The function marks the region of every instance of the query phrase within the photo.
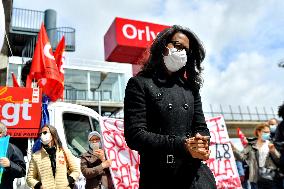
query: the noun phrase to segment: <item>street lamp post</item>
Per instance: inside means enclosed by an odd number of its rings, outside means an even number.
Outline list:
[[[107,72],[100,72],[100,81],[99,85],[95,88],[91,88],[91,91],[93,91],[93,94],[99,89],[102,83],[106,78],[108,74]],[[101,114],[101,93],[99,90],[98,105],[98,112],[100,116]]]

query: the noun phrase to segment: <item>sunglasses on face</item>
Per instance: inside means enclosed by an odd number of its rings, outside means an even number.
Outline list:
[[[179,51],[185,50],[188,54],[190,51],[190,49],[186,47],[178,41],[170,41],[169,44],[172,44],[174,47],[175,48]]]
[[[42,134],[45,135],[48,133],[51,133],[47,131],[44,131],[39,133],[41,136]]]

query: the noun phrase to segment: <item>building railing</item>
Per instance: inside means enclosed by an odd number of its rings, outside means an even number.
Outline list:
[[[40,28],[42,23],[44,23],[44,12],[42,11],[33,10],[17,8],[13,8],[12,13],[11,30],[14,31],[19,31],[34,32],[38,32]]]
[[[64,99],[68,101],[86,100],[87,101],[99,101],[97,100],[104,101],[122,101],[122,99],[114,99],[112,93],[112,91],[108,90],[91,91],[89,92],[86,90],[70,89],[66,89],[65,87],[64,92]],[[99,96],[100,94],[100,98]]]
[[[53,51],[56,49],[57,45],[63,36],[65,36],[65,51],[71,52],[75,51],[75,30],[74,28],[66,27],[61,27],[59,28],[49,29],[55,32],[55,37],[53,42],[51,42]],[[37,36],[33,36],[26,44],[22,51],[23,62],[27,61],[26,60],[26,58],[32,58],[33,56],[37,40]]]
[[[54,42],[52,41],[51,40],[52,48],[55,50],[58,43],[64,35],[65,39],[65,51],[72,52],[76,51],[75,50],[75,29],[70,27],[58,27],[56,28],[48,29],[47,33],[48,32],[54,33]]]
[[[244,107],[227,105],[229,106],[219,105],[218,107],[214,107],[211,104],[209,110],[205,108],[204,110],[204,114],[206,118],[215,117],[220,115],[224,115],[223,116],[226,121],[253,121],[260,122],[258,121],[264,122],[272,118],[276,118],[277,119],[278,117],[276,112],[272,107],[268,109],[267,107],[250,107],[248,106]],[[64,99],[68,101],[84,100],[89,101],[99,101],[97,100],[106,101],[122,101],[122,99],[113,99],[112,91],[107,90],[97,91],[91,91],[89,94],[87,90],[69,89],[65,89],[64,92]],[[99,95],[101,95],[100,99]]]
[[[30,10],[29,9],[13,8],[12,14],[12,18],[10,30],[11,32],[28,34],[29,35],[36,35],[39,31],[42,23],[44,23],[44,15],[45,15],[44,11]],[[65,51],[72,52],[76,51],[75,50],[75,29],[70,27],[57,27],[55,28],[47,29],[47,33],[54,33],[54,37],[51,42],[53,50],[55,50],[58,43],[64,35],[65,37]],[[37,36],[33,37],[32,37],[30,41],[28,41],[22,51],[22,57],[30,57],[30,59],[33,55],[34,50],[36,42]]]
[[[272,107],[268,109],[267,107],[251,107],[247,106],[245,107],[228,105],[228,106],[221,105],[213,107],[213,105],[210,105],[209,108],[204,108],[204,113],[206,117],[214,117],[219,115],[223,115],[225,120],[228,121],[266,121],[271,118],[278,118],[276,111]]]

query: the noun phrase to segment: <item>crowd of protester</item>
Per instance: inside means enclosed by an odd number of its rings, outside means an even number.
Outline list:
[[[254,132],[254,137],[250,138],[246,138],[247,142],[243,150],[239,150],[231,143],[235,158],[238,171],[242,185],[244,189],[284,189],[284,120],[284,103],[278,108],[278,115],[281,120],[274,118],[269,119],[268,121],[260,124],[255,127]]]
[[[242,151],[238,149],[231,143],[236,161],[237,168],[243,189],[284,189],[284,103],[278,108],[278,115],[280,119],[272,118],[256,126],[253,133],[255,137],[245,138],[246,142]],[[27,173],[27,186],[34,188],[73,188],[76,180],[78,179],[80,172],[80,168],[75,161],[74,157],[70,151],[63,147],[55,127],[49,125],[45,125],[40,132],[42,146],[37,152],[33,153]],[[101,136],[98,132],[94,131],[88,135],[89,150],[81,156],[81,171],[87,180],[86,188],[114,188],[110,178],[109,168],[111,164],[111,160],[106,160],[104,151],[102,149]],[[14,145],[9,143],[6,158],[0,158],[0,166],[5,167],[0,185],[0,189],[6,189],[13,188],[13,179],[22,177],[26,175],[26,165],[21,151]],[[0,138],[6,136],[7,130],[6,126],[0,122]],[[55,161],[57,156],[60,161]]]

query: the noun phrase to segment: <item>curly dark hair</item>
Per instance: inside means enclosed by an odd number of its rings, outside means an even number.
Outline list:
[[[148,56],[144,57],[144,60],[140,61],[144,65],[138,75],[141,75],[150,77],[156,75],[157,71],[164,67],[163,57],[163,53],[167,45],[171,40],[173,36],[177,33],[181,33],[187,36],[190,42],[190,47],[189,51],[192,52],[187,54],[187,62],[185,67],[181,74],[184,74],[184,70],[186,70],[188,84],[194,89],[197,90],[202,86],[203,80],[201,76],[202,69],[201,64],[205,57],[205,50],[201,42],[197,36],[189,29],[178,25],[173,25],[173,26],[165,29],[159,33],[146,54],[148,53]]]
[[[278,112],[278,116],[283,118],[281,119],[284,119],[284,102],[283,104],[279,106]]]

